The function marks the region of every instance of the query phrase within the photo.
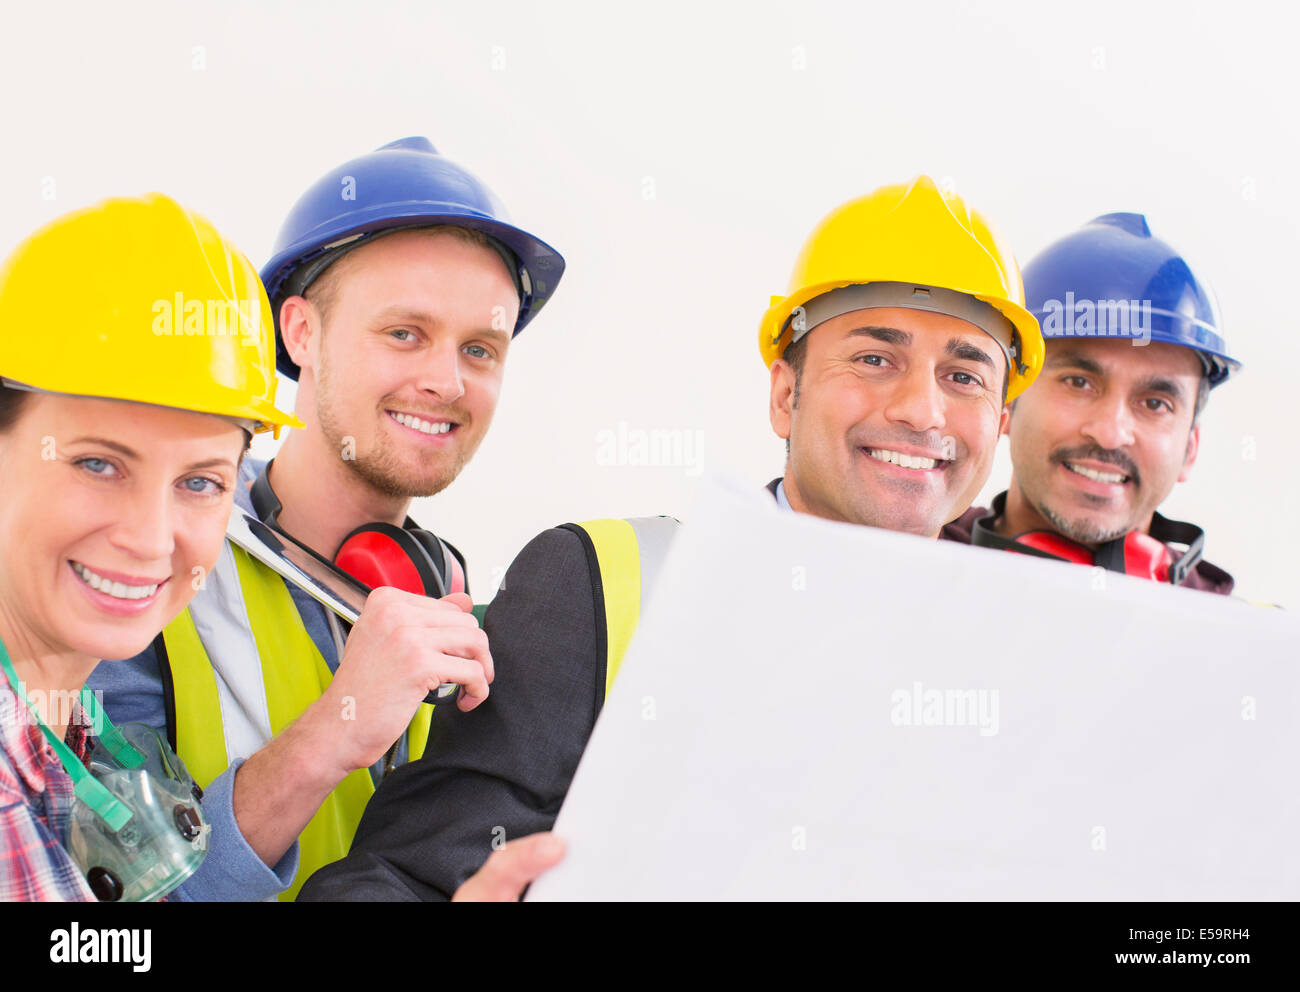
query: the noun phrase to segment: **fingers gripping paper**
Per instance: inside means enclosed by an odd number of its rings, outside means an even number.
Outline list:
[[[766,493],[712,483],[679,532],[554,829],[569,842],[566,860],[534,885],[529,899],[1294,899],[1300,896],[1300,794],[1292,784],[1300,742],[1300,626],[1286,613],[1077,566],[833,523],[777,510]]]

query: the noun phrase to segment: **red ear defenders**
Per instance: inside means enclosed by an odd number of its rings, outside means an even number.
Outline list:
[[[1201,528],[1154,514],[1148,534],[1136,530],[1092,549],[1052,531],[1042,530],[1029,531],[1008,539],[993,530],[993,521],[1004,512],[1006,493],[1001,493],[993,501],[991,513],[976,521],[972,528],[972,544],[1100,567],[1144,579],[1181,584],[1201,558],[1204,538]],[[1166,543],[1186,545],[1187,550],[1176,558]]]
[[[438,598],[453,593],[466,591],[465,573],[461,563],[446,545],[430,532],[416,528],[405,528],[386,523],[369,523],[356,528],[343,539],[332,560],[340,569],[372,588],[391,586],[410,592]]]
[[[467,580],[463,562],[456,550],[430,532],[419,528],[408,518],[403,528],[386,522],[361,525],[346,536],[329,563],[369,587],[393,586],[416,594],[438,598],[454,592],[467,592]],[[278,517],[282,507],[269,482],[268,471],[272,463],[268,462],[251,487],[250,494],[257,516],[266,524],[279,532]]]
[[[1125,536],[1122,541],[1123,568],[1112,569],[1129,575],[1161,582],[1169,581],[1169,570],[1174,558],[1166,546],[1142,532],[1134,531]],[[1100,565],[1097,552],[1051,531],[1037,530],[1017,535],[1014,540],[1017,544],[1040,551],[1051,557],[1082,564]]]

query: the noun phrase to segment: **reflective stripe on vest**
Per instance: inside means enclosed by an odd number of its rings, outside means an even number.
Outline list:
[[[679,523],[671,516],[593,520],[574,525],[570,528],[583,533],[590,545],[589,556],[594,555],[597,567],[592,570],[592,581],[600,584],[597,602],[603,602],[603,616],[598,618],[604,625],[606,652],[604,691],[606,697],[613,684],[669,545]]]
[[[320,697],[332,679],[329,668],[307,630],[282,578],[228,542],[215,570],[205,578],[204,591],[163,633],[174,682],[177,752],[199,785],[206,788],[232,761],[255,753]],[[291,885],[279,898],[290,901],[313,871],[346,855],[364,808],[374,789],[368,769],[357,769],[340,782],[299,836],[299,869]],[[412,760],[424,752],[432,706],[422,705],[407,734]]]

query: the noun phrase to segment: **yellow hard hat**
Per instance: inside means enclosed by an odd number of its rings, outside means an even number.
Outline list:
[[[796,309],[840,287],[879,283],[907,285],[957,293],[989,305],[1008,322],[1010,368],[1007,393],[1008,402],[1028,388],[1042,367],[1044,345],[1039,323],[1024,307],[1024,292],[1019,268],[1009,248],[994,234],[983,216],[954,194],[941,191],[930,177],[921,175],[911,183],[887,186],[835,208],[808,237],[796,261],[786,297],[773,297],[760,325],[760,350],[768,367],[783,354],[797,328]],[[947,311],[946,307],[928,303],[920,308]],[[954,314],[969,319],[966,311]]]
[[[114,198],[60,217],[25,239],[0,266],[0,377],[15,385],[67,394],[127,400],[229,417],[257,431],[304,426],[295,416],[275,408],[274,340],[268,299],[252,263],[205,219],[159,193],[136,198]]]

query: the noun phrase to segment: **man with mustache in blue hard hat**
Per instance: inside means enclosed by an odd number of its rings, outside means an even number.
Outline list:
[[[1235,583],[1227,572],[1203,559],[1204,532],[1193,524],[1167,519],[1157,511],[1176,483],[1188,479],[1198,454],[1201,416],[1211,391],[1240,369],[1240,363],[1228,355],[1213,294],[1172,247],[1153,235],[1142,214],[1116,213],[1101,216],[1046,248],[1024,266],[1026,305],[1040,321],[1046,342],[1045,368],[1037,383],[1013,404],[1008,429],[1014,473],[1007,491],[996,497],[990,510],[972,509],[943,530],[947,539],[1066,560],[1194,589],[1229,595]]]

